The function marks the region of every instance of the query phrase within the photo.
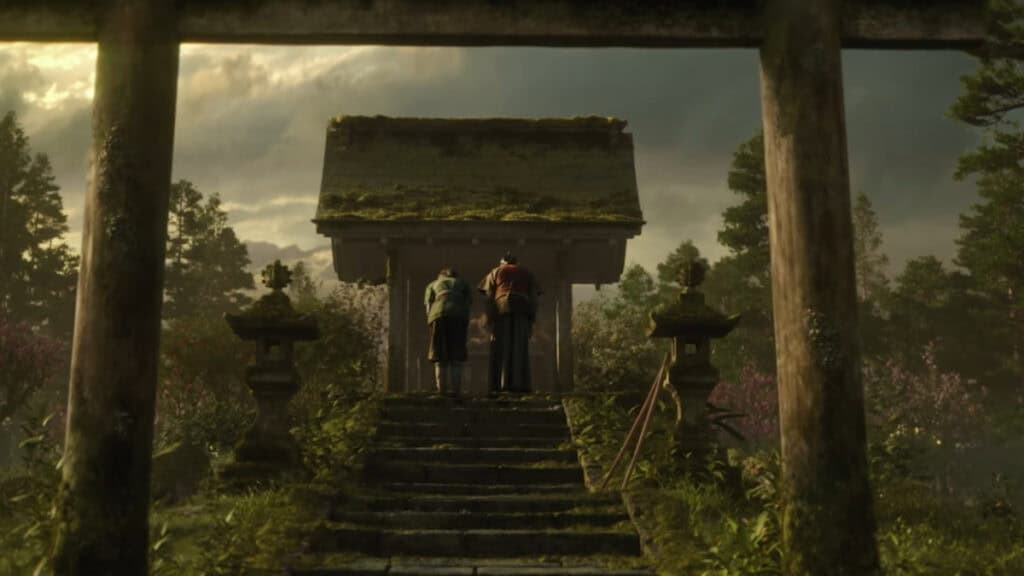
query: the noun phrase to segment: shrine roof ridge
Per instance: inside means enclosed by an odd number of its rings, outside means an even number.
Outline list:
[[[571,133],[588,132],[623,134],[628,122],[619,118],[594,115],[568,117],[520,118],[496,117],[464,118],[403,117],[352,115],[342,115],[331,119],[328,129],[355,132],[452,132],[467,133],[490,132],[567,132]]]

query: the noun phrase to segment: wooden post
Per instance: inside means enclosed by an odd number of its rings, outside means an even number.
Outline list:
[[[566,268],[566,261],[567,255],[563,250],[559,255],[558,270],[557,305],[557,373],[558,379],[556,384],[558,392],[562,394],[571,393],[574,387],[573,354],[571,327],[571,319],[573,303],[572,296],[572,284],[568,279]]]
[[[769,198],[769,217],[774,324],[777,352],[784,489],[783,572],[788,575],[862,575],[879,573],[872,500],[867,474],[865,420],[861,375],[848,170],[840,56],[840,0],[769,0],[766,5],[764,42],[760,54],[766,169]]]
[[[387,279],[389,303],[389,321],[387,359],[387,382],[386,389],[390,392],[402,392],[406,390],[407,291],[407,283],[401,262],[396,249],[390,249],[387,253]]]
[[[57,506],[58,522],[54,552],[54,572],[60,575],[147,574],[148,523],[154,408],[158,360],[168,202],[171,175],[179,47],[175,27],[176,17],[174,0],[112,0],[104,3],[98,22],[98,44],[90,174],[84,217],[81,269],[78,286],[63,474]]]

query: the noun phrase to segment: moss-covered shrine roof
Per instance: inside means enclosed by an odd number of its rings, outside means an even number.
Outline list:
[[[578,223],[642,223],[635,175],[632,135],[624,131],[626,121],[601,117],[534,119],[451,119],[344,116],[332,119],[328,126],[321,193],[315,221],[320,222],[417,220],[422,221],[528,221]]]

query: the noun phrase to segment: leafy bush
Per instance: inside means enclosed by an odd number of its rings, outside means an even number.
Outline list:
[[[320,331],[320,339],[299,345],[296,349],[296,363],[303,379],[303,400],[310,399],[316,402],[321,400],[320,394],[333,387],[340,387],[349,392],[365,393],[377,388],[386,342],[386,310],[387,296],[386,287],[341,283],[325,298],[303,298],[297,306],[300,312],[311,314],[317,319]]]
[[[193,443],[207,447],[214,453],[225,450],[236,442],[254,415],[255,406],[244,380],[244,372],[253,350],[252,345],[235,336],[223,318],[209,316],[176,318],[164,331],[162,338],[160,375],[154,432],[158,447],[180,442]]]
[[[659,295],[653,279],[642,267],[633,264],[623,275],[613,296],[602,295],[578,305],[573,309],[572,332],[574,349],[576,389],[583,391],[633,392],[646,390],[655,376],[668,343],[665,339],[654,340],[647,336],[649,315],[658,302]]]
[[[26,439],[20,443],[22,454],[22,466],[0,473],[0,549],[6,552],[0,556],[0,574],[31,574],[46,556],[53,540],[55,525],[53,503],[60,482],[61,436],[57,433],[62,427],[53,413],[43,417],[40,413],[45,404],[37,403],[26,417],[22,427]]]

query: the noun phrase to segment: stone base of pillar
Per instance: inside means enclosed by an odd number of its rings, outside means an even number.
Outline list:
[[[300,385],[298,373],[293,367],[285,365],[249,366],[246,372],[246,380],[257,403],[258,410],[256,419],[235,449],[235,461],[220,471],[220,478],[234,482],[243,482],[275,479],[282,480],[305,480],[311,476],[310,471],[304,466],[298,444],[289,431],[290,425],[287,411],[289,402],[298,390]]]
[[[687,474],[692,474],[702,477],[707,471],[708,457],[714,453],[714,448],[712,444],[712,436],[706,422],[693,423],[685,422],[676,427],[674,440],[676,453],[679,463]]]

